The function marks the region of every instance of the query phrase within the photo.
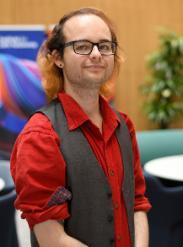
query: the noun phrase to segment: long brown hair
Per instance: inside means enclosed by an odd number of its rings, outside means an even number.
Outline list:
[[[110,30],[111,34],[112,40],[118,44],[117,35],[116,37],[115,29],[112,23],[106,15],[100,10],[93,8],[83,8],[71,12],[67,14],[62,17],[57,25],[56,25],[46,41],[42,45],[38,53],[37,61],[42,75],[42,80],[44,89],[49,100],[52,100],[56,96],[59,91],[63,89],[64,80],[63,73],[62,69],[57,67],[54,62],[53,55],[52,57],[52,52],[55,50],[59,51],[59,55],[63,56],[63,46],[65,42],[65,36],[64,38],[63,28],[66,21],[75,16],[80,15],[95,15],[101,18],[108,26]],[[100,92],[103,96],[108,98],[110,95],[111,80],[113,81],[116,77],[119,71],[120,64],[119,48],[114,56],[115,61],[115,65],[113,73],[109,81],[105,82],[100,88]]]

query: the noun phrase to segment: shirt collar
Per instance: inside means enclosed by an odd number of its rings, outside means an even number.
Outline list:
[[[89,120],[88,116],[87,115],[76,101],[69,95],[64,92],[60,92],[58,95],[58,97],[60,101],[62,104],[64,112],[66,116],[67,121],[69,130],[73,130],[79,127],[85,122]]]
[[[100,104],[103,120],[103,137],[106,143],[108,141],[115,131],[117,127],[120,124],[120,120],[117,114],[114,109],[112,109],[108,102],[106,102],[101,96],[100,100]]]
[[[64,92],[59,92],[58,97],[62,104],[66,117],[68,125],[69,130],[73,130],[79,127],[85,123],[85,122],[90,121],[89,117],[87,115],[76,101],[69,95]],[[120,121],[115,111],[113,110],[102,96],[100,96],[100,107],[103,119],[103,128],[112,129],[110,130],[115,129]]]

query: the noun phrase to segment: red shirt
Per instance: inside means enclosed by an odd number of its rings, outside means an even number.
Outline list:
[[[51,197],[59,186],[65,186],[65,178],[66,166],[62,155],[60,152],[59,143],[61,142],[52,127],[50,122],[44,115],[37,113],[30,119],[17,139],[12,153],[11,162],[11,171],[15,182],[17,193],[17,198],[14,205],[23,212],[21,217],[26,218],[31,228],[38,223],[49,219],[62,220],[69,217],[68,207],[66,202],[60,205],[56,205],[48,208],[47,204]],[[115,130],[120,122],[119,118],[104,99],[100,97],[100,107],[103,119],[102,134],[98,128],[93,124],[75,100],[63,92],[58,95],[59,99],[62,103],[68,124],[68,129],[73,130],[79,127],[81,128],[106,176],[111,187],[114,210],[115,242],[115,247],[130,247],[130,239],[126,211],[123,196],[121,192],[121,188],[123,180],[123,168],[120,150],[115,134]],[[145,189],[144,178],[142,172],[137,144],[133,124],[125,114],[121,114],[125,121],[130,132],[133,149],[134,159],[135,195],[135,199],[134,210],[148,211],[151,207],[147,199],[144,195]]]

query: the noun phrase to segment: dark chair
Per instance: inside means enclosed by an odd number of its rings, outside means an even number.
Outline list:
[[[147,189],[146,193],[152,205],[152,208],[148,214],[149,223],[150,231],[150,243],[149,247],[183,247],[183,184],[174,182],[168,180],[160,179],[145,172],[144,172],[146,183]]]
[[[0,160],[0,176],[5,182],[5,186],[1,192],[0,190],[0,195],[5,194],[13,190],[15,186],[14,185],[11,175],[10,170],[10,161],[6,160]]]
[[[15,190],[13,190],[8,193],[0,196],[0,246],[3,247],[18,247],[18,243],[16,231],[15,222],[15,210],[13,204],[16,197],[16,193]]]
[[[3,247],[19,247],[18,242],[16,229],[15,218],[15,214],[14,201],[16,197],[16,193],[15,191],[13,182],[10,173],[9,162],[0,160],[0,176],[5,182],[5,187],[0,192],[0,246]]]

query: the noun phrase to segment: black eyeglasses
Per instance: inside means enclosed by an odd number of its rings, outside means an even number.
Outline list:
[[[101,54],[102,55],[114,55],[116,52],[117,47],[117,43],[112,41],[103,41],[96,43],[90,42],[92,41],[84,40],[78,40],[74,41],[71,41],[64,44],[64,48],[70,46],[72,46],[75,53],[81,55],[88,55],[93,51],[93,47],[96,46]]]

